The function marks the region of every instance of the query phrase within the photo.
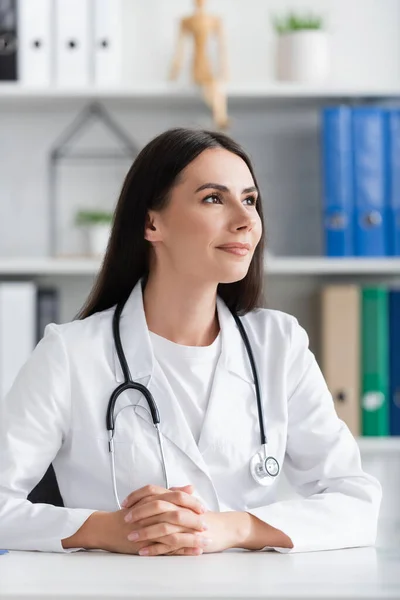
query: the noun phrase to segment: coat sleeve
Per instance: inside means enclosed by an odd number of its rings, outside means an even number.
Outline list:
[[[313,353],[308,348],[308,335],[293,316],[291,326],[291,341],[287,365],[288,399],[288,433],[284,467],[288,480],[302,498],[281,501],[246,511],[282,531],[292,540],[293,548],[266,546],[261,550],[273,549],[283,553],[315,551],[375,545],[377,525],[382,495],[382,489],[378,480],[363,471],[358,444],[345,423],[337,417],[332,397]]]
[[[70,383],[68,358],[58,326],[50,323],[45,330],[45,334],[19,372],[10,390],[0,402],[0,547],[12,550],[32,550],[62,552],[76,551],[80,548],[65,550],[62,546],[61,540],[74,534],[94,511],[89,509],[71,509],[44,504],[32,504],[26,497],[41,479],[62,445],[69,429],[71,404],[70,399]]]

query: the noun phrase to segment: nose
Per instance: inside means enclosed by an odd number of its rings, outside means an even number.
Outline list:
[[[234,225],[234,229],[237,230],[241,229],[252,230],[255,226],[257,222],[258,214],[254,209],[249,210],[249,208],[244,205],[240,202],[236,210],[234,218],[232,220]]]

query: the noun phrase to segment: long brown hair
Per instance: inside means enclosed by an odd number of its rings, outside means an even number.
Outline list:
[[[182,170],[207,148],[223,148],[242,158],[247,165],[258,188],[251,160],[239,144],[226,135],[218,132],[181,128],[173,128],[159,135],[147,144],[138,155],[126,176],[114,214],[111,234],[102,265],[88,298],[74,319],[83,319],[97,312],[105,310],[127,299],[137,282],[143,277],[148,280],[151,244],[144,237],[146,218],[149,210],[161,210],[168,204],[169,194]],[[242,280],[231,283],[219,283],[217,292],[230,309],[242,314],[264,305],[264,254],[265,236],[261,196],[255,205],[262,223],[262,236],[256,248],[246,276]]]

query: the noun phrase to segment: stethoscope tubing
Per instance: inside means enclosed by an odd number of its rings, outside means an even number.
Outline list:
[[[127,300],[118,303],[113,315],[112,328],[114,341],[117,353],[124,377],[124,382],[114,390],[110,397],[106,414],[106,425],[109,435],[109,439],[108,443],[111,460],[111,468],[114,494],[118,507],[121,509],[117,491],[113,436],[114,438],[115,422],[114,411],[116,402],[120,394],[130,389],[137,390],[145,396],[150,410],[154,426],[157,432],[166,489],[169,489],[169,484],[160,425],[160,417],[157,405],[151,393],[146,386],[133,381],[122,345],[119,326],[121,314]],[[231,309],[232,315],[237,325],[246,349],[253,375],[256,395],[261,445],[265,452],[265,464],[267,460],[267,440],[264,424],[264,413],[262,404],[258,374],[256,365],[250,342],[240,317]],[[272,456],[268,458],[276,463],[276,474],[279,472],[279,464]],[[262,468],[262,462],[257,466]],[[270,475],[273,477],[277,475]]]

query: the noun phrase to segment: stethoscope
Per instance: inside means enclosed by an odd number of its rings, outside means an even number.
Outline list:
[[[120,318],[126,299],[118,304],[114,312],[112,325],[114,341],[124,376],[124,382],[114,390],[110,398],[107,409],[106,424],[109,436],[108,446],[111,459],[111,469],[114,494],[117,505],[121,509],[117,490],[115,466],[114,432],[115,426],[114,408],[119,395],[129,389],[133,389],[142,393],[146,398],[157,434],[161,457],[166,490],[169,486],[160,425],[160,418],[157,405],[150,391],[143,385],[133,381],[130,372],[122,346],[120,334]],[[271,485],[280,470],[278,461],[272,456],[268,456],[267,441],[264,426],[264,417],[257,371],[252,351],[247,334],[239,317],[231,310],[246,348],[254,379],[257,403],[261,443],[261,449],[250,459],[250,471],[253,478],[257,483],[263,486]]]

